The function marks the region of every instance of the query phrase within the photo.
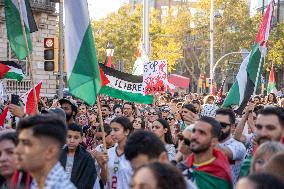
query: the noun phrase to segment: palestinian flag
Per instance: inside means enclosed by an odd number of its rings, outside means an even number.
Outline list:
[[[6,24],[7,34],[11,48],[14,52],[20,61],[26,58],[28,54],[28,50],[26,49],[26,45],[22,29],[20,13],[20,8],[18,2],[18,0],[4,0]],[[32,12],[29,2],[29,0],[21,0],[21,12],[24,22],[27,38],[29,48],[29,52],[32,52],[32,43],[30,35],[30,33],[37,31],[37,28]]]
[[[272,65],[269,76],[269,80],[268,84],[267,91],[268,94],[272,93],[276,93],[277,92],[275,78],[274,74],[274,70],[273,65]]]
[[[67,67],[68,84],[70,93],[86,102],[87,104],[92,105],[96,102],[96,98],[99,93],[101,86],[101,80],[99,68],[93,34],[92,27],[89,18],[88,7],[87,0],[68,0],[64,1],[65,11],[65,51],[66,55]]]
[[[22,71],[21,66],[16,63],[12,61],[0,61],[0,79],[6,78],[7,79],[15,79],[19,81],[23,80],[23,79],[25,76]]]
[[[110,96],[114,98],[122,99],[127,101],[146,104],[152,104],[153,98],[150,94],[145,96],[143,94],[142,81],[143,83],[143,76],[138,76],[132,75],[118,71],[112,68],[110,68],[100,63],[102,80],[102,85],[103,85],[100,91],[100,94],[102,94]]]
[[[231,189],[233,188],[231,176],[231,172],[230,165],[227,158],[221,151],[217,150],[213,150],[213,155],[216,159],[211,163],[203,165],[197,167],[193,164],[194,160],[194,154],[190,155],[187,161],[187,167],[189,167],[190,168],[194,183],[196,183],[197,187],[200,189]]]
[[[272,0],[268,6],[257,35],[255,43],[251,50],[250,54],[245,58],[240,67],[237,77],[236,81],[230,90],[228,95],[223,104],[223,107],[229,107],[233,105],[239,106],[236,112],[240,114],[243,110],[247,104],[247,103],[251,97],[251,95],[255,94],[258,85],[260,80],[263,69],[264,60],[266,55],[267,49],[267,44],[272,24],[272,20],[274,9],[274,0]]]
[[[0,127],[4,127],[5,122],[8,112],[8,106],[5,106],[3,110],[0,115]]]
[[[36,101],[35,103],[34,94],[34,90],[33,88],[28,91],[20,97],[21,101],[23,102],[24,108],[25,113],[29,115],[32,115],[37,113],[36,107],[36,103],[37,105],[39,101],[40,91],[42,85],[42,81],[35,86],[36,97]]]

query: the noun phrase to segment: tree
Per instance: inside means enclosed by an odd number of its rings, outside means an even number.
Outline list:
[[[270,71],[271,63],[275,64],[274,65],[275,70],[279,70],[282,68],[283,71],[284,57],[284,20],[276,25],[271,32],[270,37],[268,44],[268,50],[267,63],[265,67],[267,72],[269,72]]]

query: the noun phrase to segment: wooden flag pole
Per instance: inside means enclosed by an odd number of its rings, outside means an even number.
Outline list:
[[[106,144],[106,140],[104,128],[102,113],[101,109],[100,96],[98,93],[97,99],[97,103],[98,109],[99,119],[101,130],[103,134],[102,137],[104,149],[104,152],[107,152]],[[110,185],[108,177],[108,163],[105,164],[106,174],[106,180],[108,188],[110,188]]]
[[[36,110],[38,113],[38,104],[36,96],[37,96],[35,86],[35,84],[32,71],[32,65],[31,61],[30,52],[29,48],[28,43],[26,32],[25,26],[24,25],[24,21],[22,13],[22,8],[21,4],[22,0],[18,0],[18,4],[20,13],[21,24],[24,37],[26,48],[26,49],[28,53],[27,57],[28,61],[29,68],[31,79],[32,86],[33,90],[33,94],[35,105]]]

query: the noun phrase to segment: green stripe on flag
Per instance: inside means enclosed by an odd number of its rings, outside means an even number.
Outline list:
[[[255,44],[252,48],[251,55],[249,60],[249,64],[247,66],[247,71],[249,78],[255,85],[257,84],[256,81],[258,73],[261,74],[262,73],[263,63],[263,58],[261,58],[260,46],[259,44]],[[261,63],[259,72],[258,72],[259,64]],[[259,74],[258,80],[259,82],[260,78],[261,78]]]
[[[23,33],[21,24],[20,13],[19,11],[12,1],[13,0],[6,0],[4,1],[5,7],[5,14],[6,22],[7,34],[8,38],[11,48],[14,52],[20,61],[26,58],[28,54],[28,52],[26,48],[25,41]],[[25,26],[26,34],[28,42],[29,50],[31,53],[32,49],[32,45],[31,41],[30,32],[26,25]]]
[[[106,95],[110,96],[114,98],[122,99],[127,101],[139,103],[146,104],[152,104],[153,100],[153,97],[150,95],[148,95],[144,96],[143,94],[139,93],[133,93],[120,90],[112,88],[108,86],[103,86],[101,89],[100,93]]]
[[[228,183],[227,181],[217,177],[201,171],[198,171],[194,170],[192,174],[193,174],[195,179],[195,183],[196,183],[198,188],[201,189],[231,189],[233,188],[231,183]]]
[[[223,104],[222,107],[230,107],[232,105],[239,105],[240,101],[239,86],[237,81],[235,81],[235,82],[231,88],[228,95]]]
[[[68,84],[70,93],[79,98],[83,100],[90,105],[92,105],[96,102],[96,98],[99,93],[101,86],[101,81],[96,53],[96,50],[92,30],[91,26],[89,25],[86,31],[83,39],[81,45],[77,58],[69,79]]]
[[[14,72],[7,72],[4,77],[4,78],[9,79],[15,79],[19,81],[22,81],[24,75],[19,74]]]

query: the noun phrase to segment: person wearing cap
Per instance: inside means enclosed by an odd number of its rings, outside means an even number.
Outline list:
[[[63,98],[64,99],[60,99],[59,102],[61,106],[61,108],[65,111],[66,115],[66,121],[67,125],[69,125],[73,123],[75,123],[75,121],[74,117],[76,116],[77,112],[77,107],[76,103],[71,100],[70,100]]]

